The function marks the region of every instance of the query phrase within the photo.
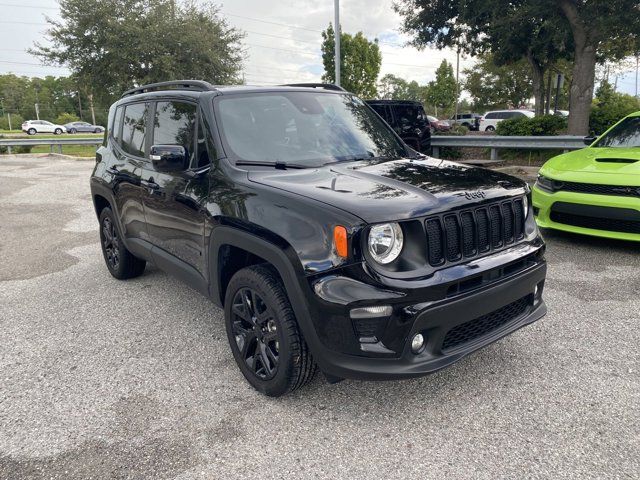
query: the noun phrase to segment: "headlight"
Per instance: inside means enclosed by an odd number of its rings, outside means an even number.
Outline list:
[[[523,198],[523,208],[524,218],[527,218],[528,214],[529,206],[528,196],[526,194]]]
[[[554,180],[545,177],[541,175],[538,175],[536,183],[541,189],[553,192],[555,191],[555,184]]]
[[[381,264],[387,264],[395,260],[399,255],[403,246],[403,234],[400,225],[396,223],[389,223],[387,224],[382,224],[371,227],[368,237],[368,246],[369,252],[375,261]]]

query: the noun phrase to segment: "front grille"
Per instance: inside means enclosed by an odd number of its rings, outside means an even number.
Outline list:
[[[531,299],[531,294],[520,299],[490,313],[459,325],[448,331],[443,341],[442,348],[443,351],[452,349],[481,337],[505,325],[511,321],[521,316],[527,308]]]
[[[640,234],[640,221],[636,220],[628,220],[587,216],[579,215],[571,213],[552,211],[549,218],[554,222],[579,227],[599,230],[628,233]]]
[[[621,196],[640,197],[640,186],[620,186],[584,183],[555,181],[555,191],[567,191],[581,193],[604,195]]]
[[[517,199],[488,205],[471,210],[467,210],[457,213],[449,213],[442,216],[427,219],[425,224],[427,240],[427,256],[429,264],[433,266],[438,266],[448,262],[454,262],[494,250],[500,249],[524,238],[524,215],[522,197]]]

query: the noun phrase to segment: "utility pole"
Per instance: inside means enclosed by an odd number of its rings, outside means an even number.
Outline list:
[[[456,71],[456,95],[455,110],[454,123],[453,121],[454,126],[457,125],[458,119],[460,90],[459,85],[459,70],[460,50],[459,46],[457,50]]]
[[[635,86],[635,95],[637,99],[638,97],[638,76],[640,59],[640,55],[636,56],[636,67]]]
[[[341,32],[339,16],[339,0],[334,0],[334,8],[335,18],[334,35],[335,57],[334,61],[335,65],[335,85],[340,86],[341,74],[340,48],[341,40]]]
[[[90,107],[92,118],[92,124],[94,125],[96,124],[94,108],[93,99],[93,95],[92,93],[88,95],[88,98],[90,103]]]
[[[35,106],[36,119],[39,120],[40,120],[39,115],[39,104],[37,103],[35,103],[34,108]]]

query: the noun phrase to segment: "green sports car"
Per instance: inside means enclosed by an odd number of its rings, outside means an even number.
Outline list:
[[[532,198],[534,213],[540,227],[548,228],[602,237],[640,241],[640,111],[624,118],[591,143],[591,139],[584,139],[590,145],[586,148],[559,155],[546,162],[540,170],[538,178],[533,188]]]

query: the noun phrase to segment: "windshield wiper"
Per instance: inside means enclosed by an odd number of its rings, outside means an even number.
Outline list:
[[[239,160],[235,162],[236,166],[244,165],[257,166],[271,166],[275,168],[280,170],[293,169],[302,169],[311,168],[311,166],[307,165],[298,164],[279,161],[255,161],[243,160]]]

